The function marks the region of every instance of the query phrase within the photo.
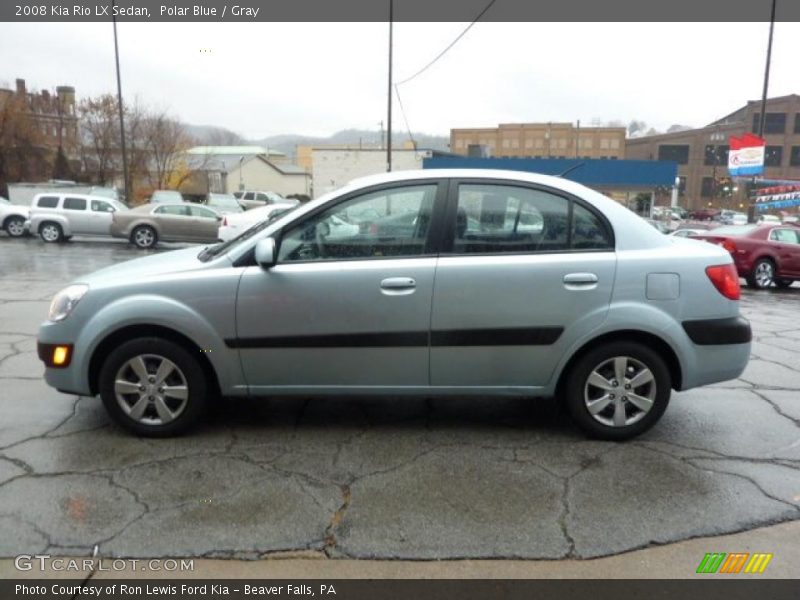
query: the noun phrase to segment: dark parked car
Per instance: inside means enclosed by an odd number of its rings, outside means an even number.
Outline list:
[[[704,221],[708,221],[712,220],[720,215],[721,211],[716,209],[712,209],[702,209],[696,210],[689,212],[689,218],[693,220]]]
[[[721,227],[702,235],[698,235],[693,238],[718,244],[730,252],[740,276],[745,278],[749,286],[759,289],[766,289],[774,283],[778,287],[787,288],[796,280],[800,280],[800,228],[792,225],[750,225]]]

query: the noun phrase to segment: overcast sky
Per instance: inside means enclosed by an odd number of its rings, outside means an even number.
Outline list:
[[[494,126],[500,122],[561,121],[623,120],[640,119],[661,130],[674,123],[701,126],[761,96],[768,23],[736,24],[477,23],[433,68],[399,88],[412,130],[447,135],[451,127]],[[167,110],[187,123],[223,126],[252,139],[280,133],[327,135],[344,128],[377,129],[386,116],[388,24],[290,23],[217,24],[123,23],[118,25],[124,95]],[[24,76],[30,89],[74,85],[79,97],[115,91],[112,24],[0,23],[0,83],[13,87],[15,78]],[[395,81],[403,80],[427,63],[465,27],[464,23],[399,23],[395,25]],[[776,23],[769,96],[800,93],[800,23]],[[396,102],[394,129],[406,129]]]

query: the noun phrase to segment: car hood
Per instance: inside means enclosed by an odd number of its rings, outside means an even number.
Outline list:
[[[138,282],[196,270],[203,270],[217,267],[222,260],[227,265],[231,264],[225,256],[218,259],[207,262],[200,261],[197,257],[203,246],[193,246],[193,247],[152,255],[127,261],[101,269],[77,280],[78,282],[85,283],[92,287],[102,287],[110,283],[118,283],[122,281],[128,283]]]

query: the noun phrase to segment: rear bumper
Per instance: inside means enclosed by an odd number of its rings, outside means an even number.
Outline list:
[[[703,346],[737,344],[749,343],[753,337],[749,321],[740,316],[720,319],[708,319],[685,321],[682,324],[684,330],[694,344]]]
[[[745,370],[750,358],[752,332],[748,321],[740,316],[721,319],[710,319],[686,321],[681,324],[690,343],[686,345],[683,363],[683,376],[680,389],[685,390],[704,385],[721,382],[738,378]]]

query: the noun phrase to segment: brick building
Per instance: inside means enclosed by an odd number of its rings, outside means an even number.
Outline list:
[[[570,123],[507,123],[494,128],[468,128],[452,129],[450,136],[450,151],[456,154],[473,157],[565,158],[604,159],[621,159],[625,157],[626,131],[625,127],[577,127]]]
[[[677,162],[682,192],[681,205],[687,208],[713,207],[746,209],[747,202],[745,186],[729,179],[727,168],[730,136],[740,136],[747,132],[758,133],[762,101],[755,100],[702,128],[626,140],[626,158],[644,160],[667,160]],[[800,94],[768,98],[764,131],[766,142],[764,179],[800,179]]]
[[[76,108],[75,88],[68,86],[57,86],[55,93],[45,90],[34,92],[28,92],[24,79],[17,79],[15,90],[0,88],[0,111],[12,99],[22,100],[28,112],[28,116],[34,128],[38,131],[40,143],[47,150],[57,151],[58,147],[62,146],[67,156],[73,158],[77,156],[79,147],[78,119]]]

